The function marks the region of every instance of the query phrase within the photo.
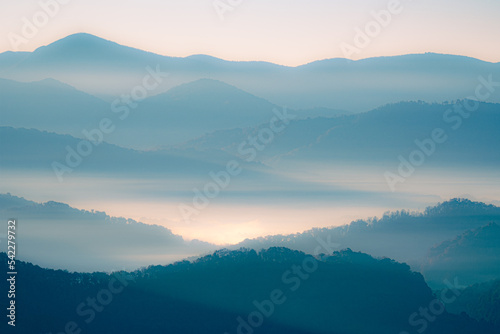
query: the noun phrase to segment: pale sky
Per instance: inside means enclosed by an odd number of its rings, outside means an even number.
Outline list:
[[[21,37],[25,18],[32,23],[36,17],[40,26],[35,34],[19,45],[18,50],[30,51],[74,33],[85,32],[126,45],[169,56],[186,56],[194,54],[206,54],[229,60],[260,60],[294,66],[325,58],[345,57],[339,46],[344,42],[353,46],[356,26],[363,30],[373,19],[370,12],[386,9],[391,0],[134,0],[0,0],[0,52],[15,49],[9,39],[14,33]],[[354,59],[402,54],[432,52],[465,55],[493,62],[500,62],[500,0],[400,0],[399,14],[392,14],[389,23],[374,34],[369,45],[359,48],[357,54],[351,54],[349,58]],[[55,3],[62,3],[49,19],[41,11],[41,3]],[[213,5],[217,2],[233,8],[224,12],[221,19]]]

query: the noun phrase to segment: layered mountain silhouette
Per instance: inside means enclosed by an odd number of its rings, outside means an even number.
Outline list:
[[[387,257],[410,264],[416,271],[423,265],[428,269],[423,271],[425,276],[429,275],[429,283],[436,287],[442,286],[445,279],[451,280],[456,276],[463,277],[464,282],[470,284],[485,281],[484,271],[490,273],[486,280],[499,276],[495,268],[499,263],[494,243],[498,243],[498,235],[494,232],[497,225],[481,228],[490,222],[500,223],[500,208],[492,205],[460,199],[454,199],[428,208],[422,213],[413,213],[406,211],[388,213],[381,217],[366,221],[358,220],[344,226],[328,228],[318,228],[292,235],[277,235],[245,240],[234,247],[245,247],[258,250],[276,246],[287,247],[309,253],[313,253],[319,242],[326,244],[333,250],[339,247],[348,247],[356,251],[361,251],[377,257]],[[468,253],[469,263],[458,254],[450,253],[448,247]],[[480,228],[479,230],[467,233],[453,242],[447,241],[468,230]],[[436,262],[434,267],[426,264],[434,259],[434,255],[438,261],[440,255],[444,257],[441,262]],[[465,244],[463,249],[457,245],[464,244],[463,238],[469,240],[470,249]],[[456,271],[444,269],[442,261],[448,265]],[[460,271],[462,259],[464,261],[463,271]],[[438,248],[431,248],[442,243]],[[431,257],[427,258],[430,250]]]
[[[219,194],[216,201],[254,201],[264,199],[294,199],[308,194],[313,198],[333,200],[356,196],[367,200],[376,197],[380,199],[390,199],[391,195],[380,192],[368,192],[360,190],[346,190],[334,185],[325,185],[292,178],[257,161],[248,161],[235,156],[223,150],[200,150],[193,148],[168,148],[146,151],[130,149],[110,144],[105,142],[106,135],[101,133],[101,137],[94,132],[83,139],[32,129],[0,127],[0,137],[5,139],[0,142],[0,165],[7,179],[12,172],[16,175],[23,173],[40,176],[49,184],[55,183],[63,188],[65,180],[78,180],[83,177],[96,178],[84,182],[95,182],[96,189],[100,187],[100,178],[107,177],[123,180],[128,178],[139,179],[151,184],[150,190],[157,194],[162,194],[160,199],[178,202],[193,203],[193,188],[203,189],[208,184],[214,182],[214,176],[224,188]],[[133,187],[129,190],[136,195],[140,195],[142,190]],[[233,176],[227,174],[228,164],[234,168]],[[409,199],[404,196],[397,196],[401,203]],[[80,188],[71,189],[65,188],[69,191],[85,191]]]
[[[8,217],[16,217],[22,223],[21,232],[17,237],[19,248],[16,255],[20,259],[36,263],[47,268],[62,268],[72,271],[108,271],[126,268],[130,270],[155,263],[159,264],[172,262],[181,258],[198,255],[214,249],[215,245],[195,240],[189,242],[162,226],[145,224],[129,219],[108,216],[104,212],[79,210],[62,203],[55,202],[37,203],[7,194],[0,194],[0,216],[4,219]],[[1,244],[5,245],[6,239]]]
[[[64,134],[82,135],[82,130],[89,130],[99,125],[100,120],[109,114],[109,104],[104,101],[93,96],[79,91],[68,85],[53,79],[46,79],[36,82],[19,82],[11,80],[0,79],[0,107],[2,111],[0,121],[0,125],[5,126],[32,128],[49,131],[53,131]]]
[[[254,126],[269,121],[274,115],[273,110],[279,109],[279,107],[230,85],[220,81],[207,79],[202,79],[175,87],[164,93],[149,98],[139,103],[137,108],[124,123],[119,130],[118,136],[124,137],[113,140],[120,142],[126,141],[125,136],[134,138],[134,143],[126,143],[130,145],[149,147],[155,147],[176,144],[192,139],[217,130]]]
[[[462,278],[464,284],[472,284],[500,277],[496,247],[498,240],[498,225],[500,221],[500,207],[467,200],[454,199],[428,208],[422,213],[412,213],[405,211],[388,213],[379,219],[375,218],[368,221],[358,220],[344,226],[328,228],[318,228],[292,235],[277,235],[246,240],[229,248],[233,249],[246,248],[258,250],[274,247],[285,247],[315,255],[319,244],[327,253],[346,248],[363,252],[379,258],[387,257],[410,264],[415,271],[422,271],[431,287],[440,288],[445,280],[452,280],[457,276]],[[164,263],[202,254],[214,248],[211,244],[196,241],[189,243],[165,228],[143,224],[127,219],[110,217],[102,212],[79,210],[58,202],[37,203],[8,194],[0,196],[0,216],[4,218],[17,217],[24,222],[25,230],[22,236],[24,247],[19,254],[22,259],[52,268],[62,268],[80,271],[109,270],[119,264],[132,268],[147,265],[149,261]],[[91,238],[96,245],[91,252],[85,249],[84,245]],[[59,230],[57,236],[52,237],[43,231]],[[143,240],[143,243],[134,243],[134,240]]]
[[[53,173],[57,170],[63,176],[69,175],[74,171],[82,173],[124,175],[132,176],[140,174],[144,177],[167,176],[185,176],[200,177],[207,174],[212,170],[217,171],[225,168],[227,161],[234,159],[230,154],[220,151],[215,154],[186,150],[167,149],[152,151],[142,151],[124,148],[101,141],[99,136],[93,134],[82,139],[77,138],[67,135],[63,135],[31,129],[18,129],[10,127],[0,127],[0,137],[5,139],[0,142],[0,153],[2,157],[0,165],[4,170],[23,170]],[[263,169],[258,163],[247,163],[242,160],[241,165],[256,169]],[[255,177],[262,174],[250,171],[246,175]]]
[[[430,53],[392,57],[383,57],[354,61],[343,59],[332,59],[319,61],[296,67],[288,67],[262,62],[238,62],[226,61],[203,55],[180,58],[163,56],[120,45],[91,35],[82,33],[69,36],[46,46],[41,47],[31,53],[9,53],[0,55],[0,77],[24,81],[35,81],[50,78],[62,81],[88,93],[99,96],[116,96],[128,92],[141,81],[147,73],[146,68],[158,66],[170,75],[154,93],[161,93],[180,84],[204,78],[210,78],[223,81],[277,104],[299,109],[322,107],[352,111],[366,111],[384,104],[408,100],[443,101],[465,98],[474,94],[474,90],[479,83],[478,76],[491,74],[496,78],[500,73],[500,64],[490,63],[471,58]],[[500,95],[496,92],[491,101],[500,102]]]
[[[0,125],[6,126],[30,128],[82,137],[82,132],[98,128],[102,119],[110,119],[115,126],[113,132],[106,134],[106,141],[125,147],[149,149],[181,143],[217,130],[252,127],[270,121],[275,115],[274,110],[283,109],[271,103],[218,80],[202,79],[175,87],[164,93],[138,100],[132,100],[129,93],[128,99],[121,97],[109,102],[97,98],[53,79],[46,79],[35,82],[20,82],[0,78],[0,106],[2,110]],[[299,118],[321,116],[335,116],[344,112],[323,108],[294,111],[294,115]]]
[[[284,132],[277,135],[275,139],[257,158],[261,161],[282,167],[295,163],[319,163],[342,164],[371,162],[378,163],[398,161],[398,155],[408,158],[412,151],[418,150],[429,153],[426,164],[445,165],[454,168],[470,165],[478,167],[487,165],[496,166],[500,160],[500,153],[494,148],[500,144],[500,137],[495,125],[500,123],[500,104],[481,103],[475,112],[466,114],[467,118],[458,117],[452,110],[457,106],[461,106],[464,101],[454,104],[428,104],[421,102],[405,102],[384,106],[365,113],[328,118],[315,118],[292,120]],[[254,128],[219,131],[188,142],[182,146],[200,149],[222,149],[235,155],[240,155],[239,146],[250,135],[254,136],[270,125],[264,124]],[[434,129],[443,130],[444,142],[430,143]]]
[[[254,126],[267,121],[274,116],[273,110],[279,107],[222,82],[213,80],[201,80],[176,87],[166,93],[151,97],[130,104],[119,99],[114,103],[109,103],[77,90],[72,87],[52,79],[47,79],[37,82],[25,83],[2,79],[0,83],[0,98],[2,110],[2,125],[7,126],[31,128],[82,137],[82,131],[98,128],[102,119],[111,119],[115,125],[115,130],[106,136],[107,141],[126,147],[153,148],[182,142],[215,130]]]
[[[467,57],[429,53],[359,60],[327,59],[292,67],[263,62],[228,61],[205,55],[170,57],[128,47],[82,32],[29,52],[0,53],[0,178],[5,189],[0,192],[0,219],[17,218],[17,330],[21,333],[289,333],[388,334],[499,333],[500,207],[457,197],[416,212],[402,210],[337,226],[351,220],[353,206],[368,211],[382,208],[420,207],[456,196],[479,198],[497,204],[494,189],[500,157],[500,88],[500,65]],[[177,203],[193,206],[196,236],[212,227],[238,229],[241,222],[247,236],[333,225],[293,234],[265,236],[230,245],[217,245],[175,234],[180,221],[172,210]],[[142,221],[161,221],[165,226],[153,225],[92,210],[80,210],[69,205],[79,206],[91,193],[111,213],[108,203],[158,208],[165,204],[170,211]],[[417,176],[401,192],[388,192],[386,172],[401,173],[414,158]],[[7,236],[0,232],[0,266],[7,267]],[[3,278],[0,289],[6,293],[13,283]],[[351,213],[336,212],[346,202]],[[465,174],[472,181],[460,187]],[[480,98],[478,92],[490,92],[488,98]],[[0,322],[0,332],[5,332],[6,321]]]
[[[112,130],[104,134],[103,140],[121,146],[139,148],[175,147],[179,149],[219,152],[243,159],[241,145],[251,137],[256,137],[263,131],[269,131],[270,121],[278,114],[292,115],[284,131],[273,135],[273,140],[260,151],[256,161],[285,168],[292,163],[356,164],[368,161],[393,167],[399,155],[407,158],[415,150],[423,151],[428,156],[426,164],[455,168],[496,166],[500,159],[500,153],[493,148],[500,145],[500,138],[496,126],[500,121],[500,105],[481,103],[476,111],[468,114],[467,119],[451,111],[456,105],[448,104],[430,104],[411,102],[388,105],[362,114],[331,117],[305,117],[306,111],[285,110],[221,82],[210,80],[202,80],[178,87],[164,94],[146,99],[134,110],[128,109],[126,120],[120,120],[122,113],[114,113],[100,100],[53,81],[47,80],[41,83],[23,84],[31,96],[52,94],[53,98],[46,104],[24,99],[7,89],[2,104],[6,107],[1,122],[5,126],[21,127],[38,129],[85,138],[85,134],[99,128],[103,119],[109,120]],[[442,130],[441,142],[431,142],[433,132],[437,129]],[[178,145],[171,145],[182,141],[186,142]]]
[[[130,273],[121,272],[110,275],[100,273],[84,274],[47,270],[22,261],[17,264],[20,275],[17,282],[18,294],[16,298],[19,314],[29,317],[30,321],[19,321],[16,329],[23,332],[56,332],[68,326],[91,332],[118,331],[124,333],[134,333],[138,331],[182,333],[252,333],[257,331],[267,333],[382,333],[424,330],[429,333],[495,333],[492,325],[478,322],[465,315],[453,315],[435,307],[435,303],[439,303],[425,283],[421,275],[411,272],[407,266],[390,260],[376,260],[367,255],[346,250],[317,258],[284,248],[273,248],[260,252],[246,250],[232,251],[219,251],[193,262],[184,261],[168,266],[157,266]],[[420,308],[429,311],[430,306],[436,315],[428,319],[418,313]],[[4,252],[0,256],[2,265],[6,265],[7,257]],[[7,289],[7,281],[0,282],[0,288]]]
[[[460,290],[460,294],[455,302],[447,305],[447,310],[452,313],[457,314],[465,313],[479,321],[486,321],[500,328],[500,280],[497,280],[474,285]]]
[[[432,248],[423,266],[422,271],[429,282],[441,281],[445,278],[452,277],[460,277],[462,282],[468,285],[480,282],[485,282],[500,277],[500,224],[496,221],[482,227],[468,231],[451,240],[448,240]]]

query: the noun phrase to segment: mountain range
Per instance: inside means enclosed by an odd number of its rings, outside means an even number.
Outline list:
[[[106,135],[106,141],[126,147],[149,149],[181,143],[217,130],[252,127],[267,122],[275,116],[274,111],[282,108],[269,102],[220,81],[209,79],[202,79],[175,87],[162,94],[147,97],[138,101],[117,99],[111,103],[78,90],[68,85],[53,79],[46,79],[34,82],[20,82],[0,78],[0,106],[2,110],[1,125],[14,127],[35,128],[41,130],[81,137],[84,130],[89,131],[98,127],[102,119],[110,119],[114,125],[114,130]],[[314,117],[333,117],[346,112],[322,108],[292,111],[297,118]]]
[[[126,94],[143,81],[149,69],[158,69],[169,75],[152,93],[156,95],[178,85],[206,78],[222,81],[270,101],[274,104],[287,106],[294,109],[308,109],[318,107],[351,111],[366,111],[388,103],[412,100],[423,100],[429,102],[441,102],[465,98],[473,95],[480,75],[498,77],[500,73],[500,63],[490,63],[467,57],[427,53],[401,56],[372,58],[355,61],[344,59],[327,59],[295,67],[289,67],[263,62],[243,62],[227,61],[204,55],[198,55],[181,58],[163,56],[124,46],[81,32],[30,52],[7,52],[0,55],[0,77],[21,81],[36,81],[51,78],[61,81],[83,91],[110,101],[122,94]],[[500,93],[496,91],[490,102],[500,102]]]
[[[13,272],[0,281],[0,292],[8,293],[7,318],[17,317],[16,333],[163,333],[422,334],[500,334],[500,209],[498,195],[500,152],[500,64],[462,56],[431,53],[361,59],[324,59],[294,67],[255,61],[229,61],[206,55],[171,57],[126,46],[85,33],[76,33],[30,52],[0,52],[0,220],[17,219],[15,234],[0,233],[0,266]],[[0,332],[7,332],[8,323],[3,315]]]
[[[406,159],[415,150],[426,152],[429,157],[427,163],[438,165],[445,165],[451,168],[470,166],[497,166],[500,159],[499,152],[493,148],[500,145],[500,138],[496,126],[500,123],[500,104],[480,103],[476,112],[468,113],[467,118],[460,118],[452,111],[454,107],[462,105],[464,101],[452,103],[438,104],[429,104],[421,102],[404,102],[386,105],[368,112],[327,118],[323,117],[313,117],[305,119],[292,119],[284,132],[277,134],[275,138],[258,157],[258,160],[282,168],[291,164],[301,163],[353,164],[393,162],[402,154]],[[267,123],[256,127],[241,129],[221,130],[190,141],[179,147],[200,149],[223,150],[238,156],[241,151],[240,144],[251,136],[255,136],[269,126]],[[430,143],[433,131],[437,129],[443,130],[443,141]]]
[[[464,314],[456,315],[446,312],[440,301],[426,284],[421,275],[410,271],[409,267],[389,259],[377,260],[368,255],[347,250],[315,257],[285,248],[271,248],[260,252],[249,250],[230,251],[221,250],[191,262],[183,261],[167,266],[154,266],[133,272],[118,271],[112,274],[95,273],[91,274],[72,273],[44,269],[21,261],[17,263],[18,271],[24,273],[18,277],[16,302],[18,314],[29,317],[30,321],[17,321],[16,331],[38,333],[59,332],[65,329],[99,332],[118,331],[122,333],[152,332],[191,333],[327,333],[392,333],[422,331],[429,333],[474,333],[493,334],[497,330],[492,324],[477,321]],[[6,267],[8,258],[5,253],[0,253],[0,263]],[[0,289],[8,291],[7,280],[1,280]],[[453,297],[453,290],[448,290],[442,296]],[[3,321],[2,330],[8,325]]]
[[[72,271],[109,271],[123,269],[129,270],[153,264],[169,263],[180,259],[201,254],[216,249],[215,245],[196,240],[186,241],[180,236],[174,234],[168,229],[162,226],[145,224],[129,219],[108,216],[104,212],[79,210],[71,207],[64,203],[48,202],[41,204],[8,194],[0,195],[0,217],[19,217],[21,233],[17,236],[16,240],[19,245],[24,245],[17,252],[18,259],[35,263],[46,268],[64,269]]]
[[[366,221],[358,220],[346,225],[328,228],[317,228],[292,235],[275,235],[250,239],[228,247],[233,250],[244,248],[259,251],[275,247],[284,247],[314,255],[320,247],[325,255],[346,248],[369,254],[377,258],[390,258],[410,265],[413,270],[422,272],[429,285],[434,288],[442,288],[445,281],[459,277],[468,285],[487,281],[499,277],[497,244],[499,239],[500,207],[462,199],[454,199],[428,208],[421,213],[404,211],[388,213],[381,217]],[[20,259],[39,264],[48,268],[57,268],[78,271],[109,271],[120,266],[129,270],[155,263],[159,264],[198,256],[221,247],[216,245],[196,240],[187,242],[164,227],[139,223],[130,219],[111,217],[102,212],[78,210],[62,203],[50,202],[42,204],[7,194],[0,196],[0,218],[16,217],[23,222],[23,234],[19,237],[24,246],[19,255]],[[92,238],[94,246],[90,252],[84,246]],[[50,231],[59,231],[54,237]]]

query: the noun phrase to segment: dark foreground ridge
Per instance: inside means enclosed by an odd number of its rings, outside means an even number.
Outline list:
[[[30,263],[18,262],[16,333],[78,333],[79,329],[88,333],[328,333],[417,333],[417,329],[428,333],[495,333],[491,325],[477,322],[466,315],[452,315],[445,312],[420,274],[412,272],[408,266],[389,259],[378,260],[366,254],[353,252],[349,249],[315,257],[285,248],[272,248],[259,252],[243,249],[235,251],[222,250],[192,262],[185,261],[166,266],[155,266],[131,273],[122,272],[109,275],[102,273],[85,274],[43,269]],[[0,261],[5,269],[7,264],[5,253],[0,253]],[[7,281],[1,281],[0,289],[7,291]],[[449,300],[454,291],[448,290],[446,295]],[[2,334],[7,324],[2,322]]]

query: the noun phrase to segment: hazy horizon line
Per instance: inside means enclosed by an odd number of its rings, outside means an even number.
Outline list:
[[[0,55],[6,53],[33,53],[41,48],[46,47],[70,37],[80,35],[86,35],[111,43],[124,47],[133,49],[163,57],[184,59],[199,56],[209,57],[226,62],[253,63],[264,63],[291,68],[297,68],[319,62],[337,60],[351,62],[356,62],[381,58],[392,58],[409,56],[426,55],[430,54],[431,55],[448,56],[468,58],[491,64],[500,64],[500,60],[496,62],[461,54],[442,53],[430,51],[427,51],[419,53],[407,53],[387,55],[382,55],[356,59],[338,57],[317,59],[297,65],[286,65],[270,61],[253,59],[254,60],[239,60],[222,58],[208,54],[200,53],[191,54],[184,56],[171,56],[167,54],[162,54],[128,45],[118,43],[112,40],[108,39],[92,34],[85,32],[78,32],[66,36],[53,41],[47,44],[37,46],[30,51],[24,51],[4,50],[0,51]]]

